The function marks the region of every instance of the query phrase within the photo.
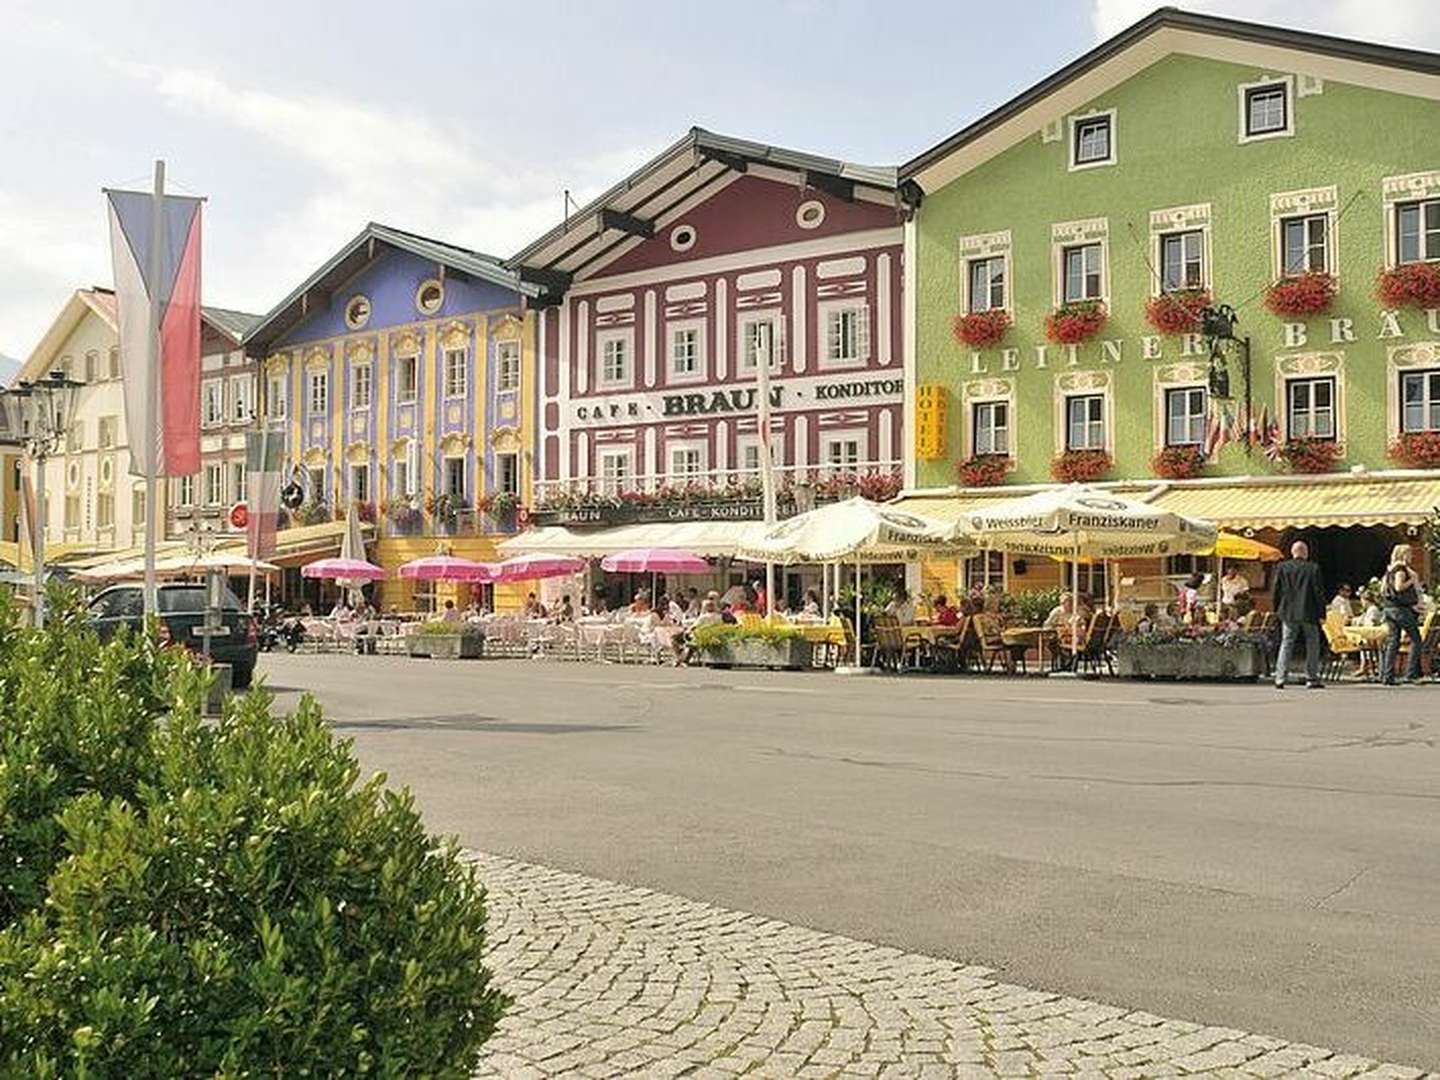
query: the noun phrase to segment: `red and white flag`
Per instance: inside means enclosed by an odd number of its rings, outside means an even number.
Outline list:
[[[151,259],[155,203],[150,193],[107,190],[127,426],[131,434],[132,472],[144,476],[153,463],[156,475],[175,476],[196,474],[200,467],[199,414],[201,278],[201,199],[168,195],[161,198],[160,258]],[[152,300],[158,300],[160,337],[157,400],[148,399],[146,371]]]
[[[265,559],[275,552],[276,546],[284,448],[283,436],[265,431],[257,432],[247,432],[247,553],[253,559]]]

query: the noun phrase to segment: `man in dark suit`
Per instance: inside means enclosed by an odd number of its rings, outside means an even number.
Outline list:
[[[1291,547],[1291,558],[1280,564],[1275,575],[1273,591],[1274,610],[1282,626],[1282,634],[1275,674],[1276,689],[1285,689],[1288,668],[1297,638],[1304,636],[1306,651],[1306,686],[1311,689],[1321,689],[1325,686],[1320,680],[1321,626],[1325,613],[1325,602],[1319,566],[1309,560],[1308,544],[1297,540]]]

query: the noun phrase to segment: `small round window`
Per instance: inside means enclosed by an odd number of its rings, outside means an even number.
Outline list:
[[[434,314],[440,310],[444,297],[443,285],[437,280],[424,281],[419,287],[416,294],[416,306],[419,311],[425,314]]]
[[[371,304],[368,298],[362,295],[356,295],[350,299],[345,308],[345,322],[350,329],[359,329],[367,324],[371,313]]]
[[[693,247],[697,239],[697,234],[695,228],[689,225],[679,225],[670,232],[670,244],[673,250],[682,252],[687,251]]]
[[[796,221],[799,226],[804,229],[814,229],[820,226],[825,218],[825,206],[819,200],[807,200],[797,208]]]

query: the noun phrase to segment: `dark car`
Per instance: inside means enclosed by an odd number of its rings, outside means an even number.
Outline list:
[[[209,652],[216,662],[229,664],[232,669],[232,685],[239,690],[248,687],[252,680],[258,653],[256,621],[243,611],[238,599],[228,587],[223,590],[220,621],[228,632],[211,638]],[[157,599],[162,639],[200,653],[204,645],[200,632],[206,610],[207,588],[204,584],[159,584]],[[108,640],[123,626],[138,632],[143,625],[143,587],[137,584],[124,584],[107,588],[96,596],[88,606],[91,618],[102,640]]]

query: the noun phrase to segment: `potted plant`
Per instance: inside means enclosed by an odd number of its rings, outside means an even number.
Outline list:
[[[1329,309],[1336,295],[1338,286],[1334,275],[1321,271],[1308,271],[1303,273],[1285,276],[1272,283],[1266,291],[1265,302],[1267,309],[1277,316],[1286,317],[1307,317],[1323,313]]]
[[[859,476],[854,483],[855,493],[870,501],[879,503],[888,502],[898,495],[902,485],[900,476],[893,472],[873,472]]]
[[[1388,308],[1413,307],[1423,309],[1440,307],[1440,263],[1430,262],[1406,263],[1394,268],[1381,270],[1377,278],[1375,291],[1377,299]]]
[[[376,507],[373,502],[366,500],[355,500],[355,505],[358,518],[363,523],[370,524],[374,524],[376,520]]]
[[[484,633],[480,626],[468,623],[433,620],[410,630],[406,635],[407,651],[411,657],[426,657],[434,659],[470,659],[479,658],[483,655]]]
[[[1187,479],[1197,476],[1209,462],[1208,456],[1200,445],[1166,446],[1151,459],[1152,471],[1158,476],[1169,479]]]
[[[325,502],[318,500],[311,500],[303,505],[294,512],[294,519],[297,525],[308,526],[320,524],[330,521],[332,517],[329,506]]]
[[[1440,468],[1440,432],[1434,431],[1404,433],[1390,444],[1389,451],[1390,458],[1399,464],[1413,468]]]
[[[1265,675],[1268,640],[1265,635],[1250,631],[1232,630],[1210,633],[1191,627],[1176,631],[1154,631],[1123,635],[1115,645],[1116,671],[1120,677],[1143,678],[1229,680],[1255,680]]]
[[[1166,292],[1147,300],[1146,317],[1151,326],[1162,334],[1180,335],[1197,331],[1200,326],[1201,312],[1213,302],[1210,292],[1204,289],[1187,289]]]
[[[433,492],[426,497],[425,507],[427,513],[434,522],[447,527],[454,524],[456,513],[455,499],[447,493],[441,493],[437,494]]]
[[[1003,483],[1011,464],[1010,457],[1002,454],[976,454],[958,463],[957,468],[957,479],[963,487],[982,487],[995,486]]]
[[[789,626],[762,623],[752,626],[719,624],[700,627],[693,632],[693,643],[701,663],[707,666],[726,667],[751,667],[801,669],[811,667],[811,645],[799,629]]]
[[[1021,626],[1032,627],[1042,626],[1052,610],[1061,604],[1062,590],[1058,587],[1046,589],[1021,591],[1010,595],[1009,600],[1013,616]]]
[[[1102,329],[1108,318],[1107,308],[1102,301],[1074,301],[1063,304],[1046,318],[1046,336],[1052,342],[1060,344],[1078,344],[1090,339]]]
[[[1068,450],[1052,460],[1050,471],[1053,479],[1062,483],[1086,483],[1099,479],[1112,468],[1113,462],[1110,456],[1105,450]]]
[[[382,511],[386,519],[398,532],[406,533],[416,530],[420,526],[422,515],[420,509],[411,498],[388,499],[382,506]]]
[[[955,317],[952,324],[953,332],[958,341],[968,346],[982,348],[998,344],[1004,337],[1011,324],[1010,314],[1001,308]]]
[[[1338,442],[1332,439],[1308,438],[1292,438],[1283,444],[1279,454],[1292,472],[1315,474],[1331,472],[1342,455],[1342,450]]]

